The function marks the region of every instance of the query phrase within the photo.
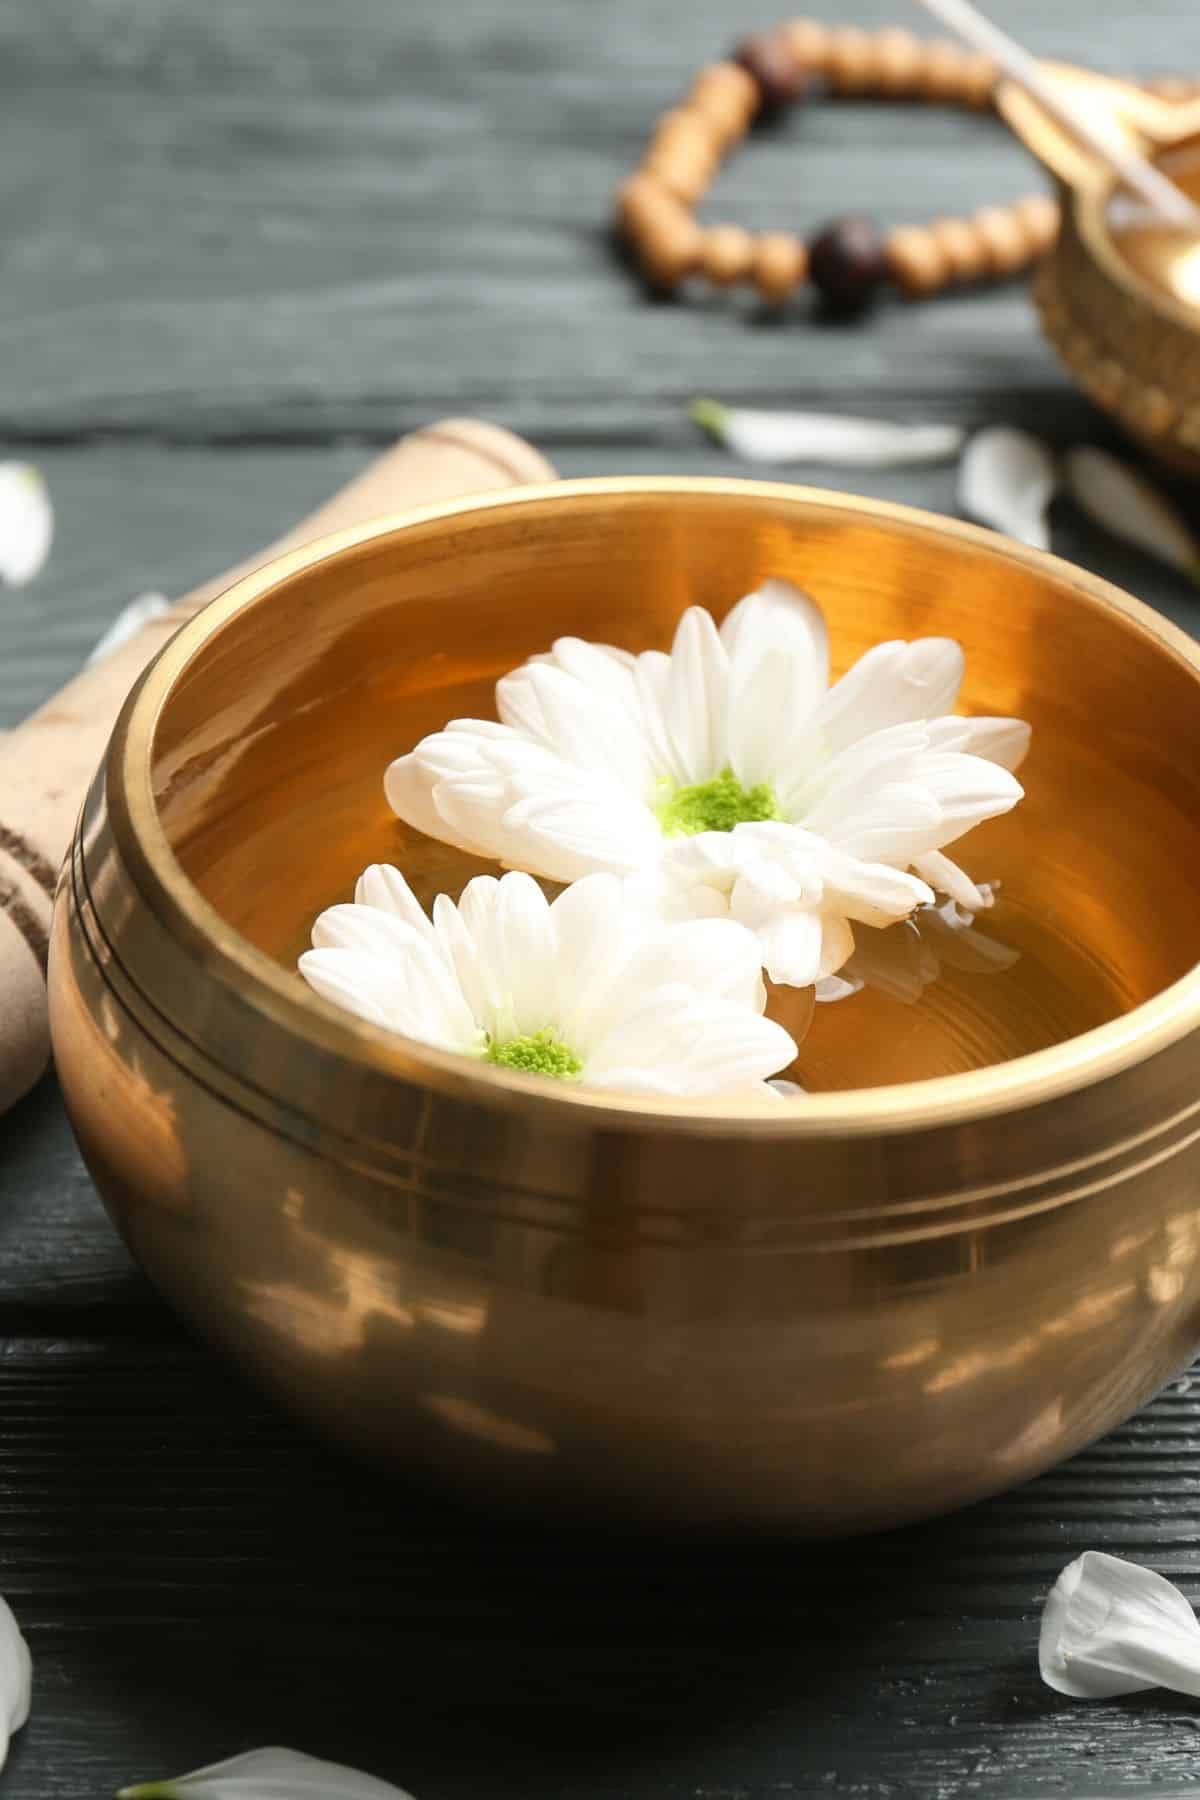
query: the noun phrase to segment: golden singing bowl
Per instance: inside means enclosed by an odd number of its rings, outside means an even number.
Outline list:
[[[292,553],[240,582],[178,633],[127,703],[65,869],[54,926],[50,1000],[58,1071],[86,1160],[127,1243],[166,1297],[284,1402],[329,1437],[493,1504],[651,1521],[844,1533],[927,1515],[1022,1481],[1113,1426],[1183,1364],[1200,1341],[1200,973],[1200,659],[1184,635],[1099,579],[989,533],[899,507],[777,484],[660,478],[571,482],[425,510]],[[397,825],[381,793],[385,763],[452,715],[490,713],[494,679],[565,632],[640,648],[664,644],[686,603],[726,608],[770,574],[801,582],[827,609],[838,668],[885,637],[951,633],[967,647],[966,711],[1023,714],[1035,727],[1024,806],[971,838],[971,872],[1005,883],[989,927],[1024,958],[1010,974],[953,989],[959,1029],[947,1029],[934,984],[916,1009],[822,1008],[801,1066],[817,1088],[859,1083],[775,1106],[618,1100],[433,1051],[360,1022],[315,999],[292,971],[314,915],[377,858],[404,865],[423,894],[462,882],[465,859]]]
[[[1126,217],[1113,205],[1115,177],[1095,155],[1072,140],[1029,95],[1009,82],[999,88],[996,103],[1009,124],[1058,180],[1061,204],[1059,240],[1034,277],[1034,294],[1045,333],[1088,396],[1167,464],[1200,475],[1200,236],[1195,231]],[[1168,101],[1128,84],[1062,65],[1043,66],[1098,128],[1108,131],[1140,155],[1155,160],[1192,199],[1200,202],[1200,100]]]

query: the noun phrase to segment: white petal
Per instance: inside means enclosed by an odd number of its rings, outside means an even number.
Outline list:
[[[958,752],[924,751],[915,754],[891,749],[910,727],[897,727],[892,734],[880,733],[841,755],[832,769],[830,785],[804,817],[804,824],[860,859],[906,866],[931,850],[940,849],[985,819],[1008,812],[1024,792],[1012,774],[998,764]]]
[[[881,781],[874,785],[826,795],[805,819],[812,831],[824,834],[830,842],[859,860],[907,866],[917,856],[938,845],[943,824],[942,808],[921,780]]]
[[[400,870],[390,865],[375,864],[363,871],[356,884],[354,899],[356,905],[370,907],[396,916],[421,934],[433,938],[432,924],[416,898]]]
[[[498,885],[498,903],[494,916],[494,964],[507,995],[511,1036],[532,1035],[558,1019],[556,938],[551,921],[550,903],[537,883],[526,873],[512,872],[503,876]]]
[[[415,939],[421,941],[428,937],[427,922],[417,926],[391,912],[355,903],[341,903],[324,910],[314,922],[311,935],[314,949],[345,948],[380,957],[408,957]]]
[[[633,871],[662,841],[657,821],[640,799],[625,793],[607,775],[581,768],[502,725],[462,721],[425,740],[411,753],[390,765],[385,784],[389,802],[400,817],[432,836],[564,882],[598,870]]]
[[[775,412],[730,408],[710,400],[696,400],[689,409],[692,417],[730,450],[745,460],[783,464],[800,461],[861,468],[881,468],[948,461],[959,451],[965,434],[955,425],[897,423],[812,412]]]
[[[1194,581],[1200,581],[1200,542],[1173,506],[1138,471],[1104,451],[1087,445],[1070,450],[1064,462],[1068,489],[1076,504],[1104,529],[1146,551],[1186,574]]]
[[[918,777],[938,803],[943,814],[943,835],[929,848],[941,848],[984,820],[1007,813],[1023,796],[1023,789],[1012,774],[1000,765],[974,756],[956,753],[938,754],[922,759]]]
[[[628,938],[642,930],[658,930],[656,920],[643,918],[635,894],[614,875],[599,872],[572,883],[551,903],[550,916],[555,942],[559,1015],[564,1035],[575,1046],[573,1028],[595,983],[605,984],[625,959]]]
[[[192,1800],[412,1800],[405,1791],[364,1773],[323,1761],[286,1748],[272,1747],[252,1751],[175,1778],[122,1788],[116,1800]]]
[[[40,471],[32,465],[20,463],[1,463],[0,468],[0,583],[15,587],[29,583],[44,565],[53,539],[54,517],[48,490]]]
[[[764,582],[759,589],[744,597],[728,612],[720,628],[721,640],[732,663],[735,658],[750,668],[764,655],[778,654],[786,657],[795,669],[797,703],[807,711],[823,695],[828,679],[829,658],[828,631],[822,611],[808,594],[788,581],[776,578]]]
[[[756,931],[765,969],[771,980],[777,984],[802,988],[812,985],[821,973],[823,928],[820,916],[814,911],[788,907],[763,920]]]
[[[394,760],[387,768],[384,779],[385,796],[391,809],[399,818],[420,832],[477,854],[492,854],[487,843],[469,842],[451,834],[434,800],[434,791],[440,780],[440,774],[423,753],[425,748],[423,743],[414,751]]]
[[[852,997],[861,992],[865,984],[860,977],[844,978],[840,975],[830,975],[819,979],[814,985],[814,998],[817,1004],[833,1004]]]
[[[836,980],[840,971],[854,954],[856,941],[847,916],[842,911],[826,910],[822,915],[822,941],[817,983]]]
[[[652,1092],[682,1096],[726,1093],[761,1080],[787,1066],[796,1057],[796,1044],[782,1028],[751,1010],[682,985],[655,988],[643,996],[640,1006],[615,1024],[586,1060],[583,1078],[586,1085],[600,1089]]]
[[[433,908],[433,921],[440,949],[452,968],[472,1017],[481,1029],[491,1035],[495,1022],[495,993],[487,962],[486,947],[490,937],[490,925],[481,927],[476,909],[489,901],[484,883],[494,890],[498,884],[493,877],[476,877],[464,890],[458,906],[445,894],[436,897]],[[477,942],[473,924],[484,942],[482,946]],[[464,906],[469,914],[470,922],[462,916]]]
[[[503,722],[576,767],[614,780],[640,796],[646,786],[647,768],[637,721],[628,706],[614,702],[606,693],[583,682],[553,663],[532,663],[503,678],[496,686],[497,706]]]
[[[435,925],[452,958],[461,986],[476,1018],[492,1038],[501,1041],[536,1032],[551,1023],[554,1007],[554,947],[547,900],[530,876],[513,871],[499,879],[478,876],[466,885],[456,910],[444,896],[435,904]]]
[[[754,934],[729,918],[712,917],[689,920],[651,937],[630,952],[620,972],[620,986],[634,1003],[651,987],[677,984],[762,1012],[767,997],[761,981],[761,960]]]
[[[659,866],[663,876],[673,884],[685,888],[703,880],[730,890],[747,854],[740,829],[730,833],[706,832],[665,840],[660,853]]]
[[[147,593],[134,599],[122,609],[94,646],[87,660],[89,665],[102,659],[135,637],[144,625],[161,616],[169,610],[170,603],[165,595],[158,593]]]
[[[430,942],[403,922],[365,907],[362,913],[391,929],[386,946],[379,939],[373,947],[342,942],[325,944],[300,956],[298,967],[302,976],[324,999],[370,1022],[441,1048],[472,1052],[477,1048],[477,1023],[443,957]],[[355,908],[333,909],[352,913]]]
[[[961,718],[952,716],[931,720],[927,726],[930,748],[961,751],[994,762],[1011,771],[1015,771],[1025,759],[1031,742],[1031,728],[1025,721],[1013,718],[991,717]]]
[[[531,663],[551,663],[628,712],[635,719],[639,713],[634,675],[637,659],[633,653],[618,647],[590,642],[576,637],[565,636],[555,640],[550,652],[530,659]]]
[[[724,762],[724,732],[728,659],[709,612],[695,605],[686,610],[678,624],[672,646],[668,684],[664,700],[664,715],[667,731],[686,784],[704,783],[719,774]]]
[[[795,703],[796,683],[788,658],[767,652],[750,664],[748,658],[735,661],[730,673],[726,742],[728,766],[741,784],[748,788],[770,780],[785,757],[798,715]]]
[[[11,1735],[25,1725],[29,1715],[31,1695],[32,1665],[29,1649],[8,1603],[0,1596],[0,1768],[4,1767]]]
[[[937,893],[945,894],[973,914],[987,908],[991,903],[991,895],[983,892],[957,864],[940,852],[934,851],[913,860],[912,867],[914,873]]]
[[[1046,1603],[1039,1642],[1039,1666],[1044,1680],[1057,1691],[1079,1698],[1105,1698],[1158,1686],[1200,1696],[1200,1626],[1187,1600],[1172,1584],[1151,1570],[1102,1553],[1088,1552],[1064,1569]]]
[[[762,589],[740,601],[723,623],[722,636],[730,655],[726,759],[740,781],[748,787],[767,780],[781,788],[788,771],[809,770],[823,749],[812,720],[823,698],[828,671],[828,641],[823,615],[809,598],[786,582],[768,582]]]
[[[816,719],[831,750],[840,750],[878,731],[896,725],[936,718],[953,709],[962,680],[964,661],[961,647],[951,639],[931,638],[911,642],[893,641],[874,646],[829,690]]]
[[[509,864],[524,866],[556,881],[569,882],[596,872],[630,874],[658,856],[663,840],[657,821],[647,807],[632,799],[622,800],[608,785],[584,785],[568,796],[525,791],[506,808],[499,822],[497,853]],[[522,784],[512,782],[509,791],[518,792]],[[465,819],[476,816],[465,811],[459,815]]]
[[[634,677],[639,703],[642,731],[652,772],[658,777],[671,780],[680,785],[686,785],[689,779],[673,744],[667,724],[667,708],[671,677],[671,658],[661,651],[647,651],[637,657]]]
[[[960,463],[958,493],[960,507],[967,515],[1015,539],[1043,550],[1050,549],[1048,510],[1060,483],[1055,460],[1045,444],[1025,431],[997,425],[979,432],[970,440]]]
[[[906,918],[920,906],[931,904],[934,897],[930,887],[914,876],[885,864],[870,862],[843,854],[831,857],[826,876],[826,907],[838,909],[853,921],[878,928],[897,923]]]

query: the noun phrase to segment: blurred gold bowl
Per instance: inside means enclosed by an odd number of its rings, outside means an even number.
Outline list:
[[[1046,336],[1087,395],[1163,461],[1191,475],[1200,474],[1200,241],[1195,230],[1145,221],[1121,225],[1113,207],[1116,182],[1111,170],[1047,115],[1033,97],[1009,81],[999,87],[996,103],[1007,122],[1058,180],[1062,221],[1057,243],[1038,269],[1033,290]],[[1200,99],[1167,100],[1127,83],[1051,62],[1042,66],[1099,131],[1117,135],[1137,155],[1153,159],[1195,201],[1200,202]]]
[[[1100,580],[991,534],[906,509],[784,485],[659,478],[573,482],[421,511],[294,552],[241,582],[178,633],[127,703],[65,869],[54,928],[50,994],[57,1065],[85,1158],[126,1241],[166,1297],[292,1409],[330,1437],[493,1504],[638,1520],[840,1534],[934,1513],[1023,1480],[1113,1426],[1183,1364],[1200,1341],[1197,1178],[1200,1173],[1200,658],[1186,637]],[[494,678],[565,632],[641,648],[665,643],[683,606],[697,600],[719,613],[769,574],[796,579],[825,605],[839,668],[883,637],[951,633],[967,648],[966,710],[1023,714],[1035,729],[1023,808],[979,835],[988,871],[1007,881],[1012,908],[1111,996],[1105,1023],[1030,1054],[934,1079],[815,1094],[775,1109],[602,1099],[423,1048],[340,1014],[305,991],[292,970],[313,918],[373,859],[400,861],[424,893],[462,881],[463,859],[400,828],[382,798],[386,761],[451,716],[490,711]]]

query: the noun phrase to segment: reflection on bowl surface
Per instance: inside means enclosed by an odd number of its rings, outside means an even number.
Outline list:
[[[121,1230],[166,1294],[328,1435],[497,1501],[714,1524],[775,1524],[816,1533],[861,1528],[939,1510],[1021,1479],[1108,1428],[1184,1361],[1196,1343],[1196,977],[1200,943],[1200,677],[1190,645],[1097,580],[981,532],[876,504],[764,484],[658,480],[585,483],[439,510],[291,556],[242,584],[179,635],[126,710],[79,834],[56,919],[51,995],[58,1065],[85,1153]],[[395,1041],[312,1000],[293,971],[313,918],[376,859],[400,864],[424,901],[482,867],[397,825],[381,793],[386,762],[452,716],[489,714],[494,679],[565,632],[640,649],[664,645],[681,610],[695,600],[719,614],[770,574],[807,586],[828,615],[838,669],[885,638],[952,634],[966,647],[963,710],[1027,717],[1035,731],[1021,808],[972,835],[964,860],[1001,898],[976,927],[991,946],[922,942],[937,964],[915,1006],[903,994],[908,946],[861,945],[863,990],[818,1012],[798,1068],[810,1097],[768,1109],[600,1102]]]

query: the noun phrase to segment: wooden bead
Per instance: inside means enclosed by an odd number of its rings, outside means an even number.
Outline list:
[[[919,39],[909,31],[898,28],[885,28],[876,34],[874,40],[875,80],[880,93],[890,96],[908,95],[915,90],[922,61],[922,45]]]
[[[964,54],[949,40],[934,39],[924,42],[921,68],[917,76],[918,91],[923,97],[936,101],[956,100],[962,91]]]
[[[861,310],[886,273],[883,240],[873,221],[860,216],[848,216],[828,222],[809,244],[809,274],[825,300],[833,308],[846,312]]]
[[[781,111],[799,96],[805,85],[807,72],[797,63],[782,32],[766,32],[749,37],[736,48],[733,59],[752,77],[758,90],[761,114],[768,115]]]
[[[711,129],[704,115],[691,108],[679,108],[667,114],[659,121],[644,167],[646,172],[652,175],[679,200],[692,206],[708,188],[719,162],[719,152]]]
[[[736,63],[726,61],[710,65],[698,75],[687,98],[687,107],[707,119],[718,149],[725,150],[747,131],[758,107],[758,88],[750,74]]]
[[[769,303],[778,303],[803,282],[807,270],[808,256],[804,244],[789,233],[773,232],[761,235],[756,242],[753,276],[760,294]]]
[[[999,75],[998,67],[991,58],[979,53],[971,53],[964,56],[959,97],[966,105],[979,109],[990,106]]]
[[[826,57],[826,72],[831,86],[839,93],[856,93],[868,91],[874,83],[876,64],[874,39],[859,27],[846,26],[833,29],[830,33]]]
[[[650,175],[639,173],[626,182],[618,192],[618,214],[622,227],[634,245],[645,274],[658,285],[671,288],[698,267],[702,255],[704,234],[694,218],[678,200]]]
[[[1110,357],[1094,362],[1090,344],[1084,339],[1079,361],[1085,372],[1086,383],[1090,392],[1105,406],[1114,406],[1122,401],[1126,387],[1125,373],[1121,365]]]
[[[1012,274],[1030,260],[1025,233],[1010,207],[988,207],[974,214],[971,224],[984,249],[986,270],[996,275]]]
[[[936,221],[928,228],[945,262],[948,281],[975,281],[986,272],[989,266],[987,250],[978,233],[968,221],[958,218],[944,218]]]
[[[1139,429],[1153,436],[1158,436],[1169,430],[1175,423],[1178,416],[1178,407],[1162,388],[1151,386],[1138,391],[1131,408],[1135,422]]]
[[[669,155],[674,148],[681,145],[712,160],[714,167],[719,155],[711,122],[705,114],[690,106],[683,106],[667,112],[657,121],[649,152],[651,156],[663,150]]]
[[[829,49],[830,33],[824,25],[813,19],[799,18],[781,27],[781,33],[798,67],[816,74],[823,73],[826,68]]]
[[[743,279],[751,273],[755,265],[756,249],[754,240],[749,232],[736,225],[719,225],[704,231],[700,270],[715,285],[726,286]]]
[[[1036,257],[1044,254],[1055,242],[1059,231],[1060,211],[1057,201],[1047,193],[1024,197],[1013,204],[1012,210],[1022,227],[1030,253]]]
[[[949,268],[943,251],[931,230],[918,226],[903,226],[890,231],[885,243],[885,256],[888,272],[895,283],[907,295],[914,298],[934,293],[944,286],[949,276]]]

